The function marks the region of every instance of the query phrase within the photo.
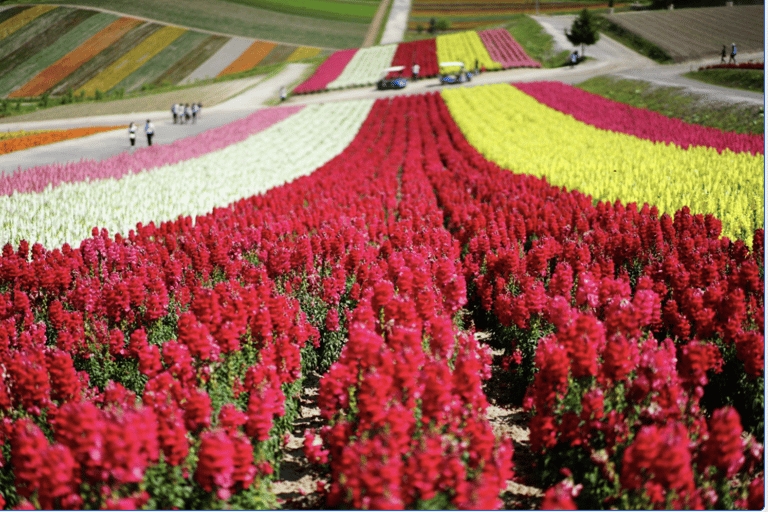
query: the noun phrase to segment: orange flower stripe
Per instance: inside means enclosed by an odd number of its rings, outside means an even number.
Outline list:
[[[38,96],[51,89],[85,63],[100,52],[116,41],[142,21],[136,19],[124,17],[115,21],[56,62],[41,72],[25,85],[10,94],[9,97],[27,97]]]
[[[217,75],[218,77],[245,71],[251,69],[264,59],[277,44],[260,41],[256,41],[249,47],[234,61],[226,68]]]
[[[5,140],[0,140],[0,154],[5,154],[62,141],[86,136],[102,132],[120,129],[126,129],[124,124],[119,126],[93,127],[62,130],[55,130],[42,133],[31,133],[29,132],[25,135]]]
[[[36,6],[25,10],[5,21],[0,24],[0,39],[6,38],[32,21],[43,14],[54,9],[56,6]]]

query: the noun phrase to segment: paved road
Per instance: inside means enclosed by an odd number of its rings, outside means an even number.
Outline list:
[[[592,58],[573,68],[539,69],[516,69],[482,74],[472,80],[469,86],[497,83],[525,82],[543,80],[555,80],[575,84],[597,75],[610,75],[645,80],[662,85],[677,86],[722,101],[763,105],[765,95],[709,85],[680,77],[679,74],[715,61],[706,61],[668,66],[662,66],[633,52],[603,34],[597,44],[587,47],[586,55]],[[255,86],[238,97],[214,107],[204,109],[202,119],[195,125],[173,125],[167,111],[136,114],[139,119],[152,118],[156,127],[156,143],[165,144],[241,118],[264,106],[263,102],[276,96],[280,86],[290,84],[299,78],[304,70],[303,65],[291,64],[280,74]],[[127,132],[116,131],[0,156],[0,172],[11,173],[21,169],[58,162],[78,161],[83,158],[99,160],[129,150]],[[441,90],[438,79],[432,78],[411,83],[402,91],[378,91],[373,87],[360,88],[289,97],[288,104],[311,104],[362,98],[382,98],[403,94],[414,94]],[[126,117],[122,115],[110,119],[104,116],[57,121],[0,125],[0,129],[8,131],[128,123]],[[553,37],[558,48],[573,50],[563,35],[563,28],[571,26],[573,16],[541,16],[536,18]],[[763,54],[743,55],[743,60],[763,58]],[[141,137],[137,143],[147,143]]]
[[[393,2],[389,17],[386,23],[385,28],[380,43],[381,45],[401,42],[406,30],[411,7],[411,0],[392,0]]]

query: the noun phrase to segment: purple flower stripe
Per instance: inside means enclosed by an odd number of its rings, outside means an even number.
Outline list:
[[[63,183],[98,180],[110,178],[118,179],[127,174],[140,172],[150,169],[202,156],[243,140],[302,110],[304,106],[298,106],[267,108],[259,110],[245,118],[204,132],[198,135],[178,140],[170,144],[140,148],[131,154],[127,151],[102,161],[84,160],[79,162],[41,166],[18,172],[8,176],[0,177],[0,194],[9,196],[13,193],[40,192],[50,185],[55,187]]]
[[[293,90],[295,94],[309,93],[324,90],[328,84],[338,78],[357,51],[357,49],[348,49],[335,52],[324,62],[320,65],[312,76]]]
[[[504,68],[523,67],[541,67],[540,63],[535,61],[529,57],[520,45],[510,34],[506,29],[490,29],[477,32],[493,60],[500,63]]]
[[[714,148],[720,153],[726,149],[736,152],[748,152],[753,155],[764,154],[764,134],[742,134],[691,124],[648,110],[625,105],[559,82],[535,82],[533,83],[514,83],[513,85],[538,101],[558,111],[571,115],[576,119],[601,129],[624,133],[648,140],[659,142],[672,143],[686,149],[690,146],[701,146]]]

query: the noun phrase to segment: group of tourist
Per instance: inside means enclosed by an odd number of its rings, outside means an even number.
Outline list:
[[[154,126],[151,120],[147,119],[145,124],[144,129],[147,139],[148,146],[152,146],[152,138],[154,134]],[[131,146],[135,146],[136,137],[137,129],[138,131],[137,125],[132,121],[129,126],[129,138]]]
[[[202,108],[202,103],[197,103],[187,104],[175,103],[171,106],[171,112],[173,116],[173,120],[174,124],[184,124],[190,121],[194,124],[198,115]]]

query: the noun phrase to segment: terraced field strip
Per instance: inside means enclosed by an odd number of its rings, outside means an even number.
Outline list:
[[[302,46],[296,49],[286,60],[286,62],[293,62],[317,56],[322,50],[319,48]]]
[[[26,97],[40,95],[53,88],[72,74],[92,58],[139,24],[141,21],[131,18],[118,18],[106,26],[42,71],[25,85],[8,96],[13,97]],[[101,17],[100,22],[105,19]]]
[[[181,58],[172,66],[158,77],[152,83],[155,85],[161,85],[165,83],[177,84],[187,77],[196,69],[220,50],[231,38],[223,36],[209,36],[195,48]]]
[[[35,6],[17,13],[16,15],[0,23],[0,40],[4,39],[33,21],[35,19],[45,13],[55,9],[55,6]]]
[[[8,20],[16,16],[25,10],[30,8],[27,6],[14,6],[8,7],[0,10],[0,27]]]
[[[69,10],[68,14],[61,19],[53,23],[45,30],[16,50],[0,60],[0,69],[4,70],[0,78],[0,95],[5,95],[14,87],[23,83],[42,69],[38,63],[38,55],[47,48],[53,46],[59,46],[59,40],[80,24],[96,14],[96,11],[76,10]]]
[[[218,76],[242,72],[251,69],[257,65],[268,55],[277,44],[260,41],[256,41],[247,49],[233,62],[222,71],[220,72]]]
[[[188,54],[210,37],[208,34],[196,31],[188,30],[169,45],[164,48],[135,71],[126,77],[113,87],[112,90],[119,89],[123,89],[126,91],[132,91],[140,87],[144,84],[152,83],[165,73],[172,70],[179,60],[179,56]]]
[[[65,17],[75,9],[63,8],[63,7],[50,10],[36,17],[12,34],[7,37],[0,39],[0,59],[4,58],[31,42],[41,33],[45,31]]]
[[[91,96],[96,90],[107,91],[139,68],[150,59],[175,40],[185,33],[187,29],[170,26],[166,26],[155,32],[121,57],[106,69],[93,78],[77,91],[78,94],[85,90],[86,96]]]
[[[764,51],[765,29],[763,4],[745,6],[696,8],[665,11],[631,12],[604,16],[610,21],[662,48],[677,62],[717,55],[724,44],[730,49],[730,43],[735,42],[740,53]]]
[[[286,61],[298,48],[294,45],[279,44],[271,50],[269,54],[261,61],[260,65],[268,65],[281,63]]]
[[[251,46],[254,40],[240,37],[233,37],[225,44],[213,55],[204,62],[185,78],[178,83],[183,84],[188,84],[198,80],[216,77],[245,51]]]
[[[53,91],[54,94],[62,94],[68,89],[78,90],[93,78],[103,71],[144,40],[162,28],[162,25],[144,22],[140,22],[106,48],[95,55],[61,82],[57,86]]]

